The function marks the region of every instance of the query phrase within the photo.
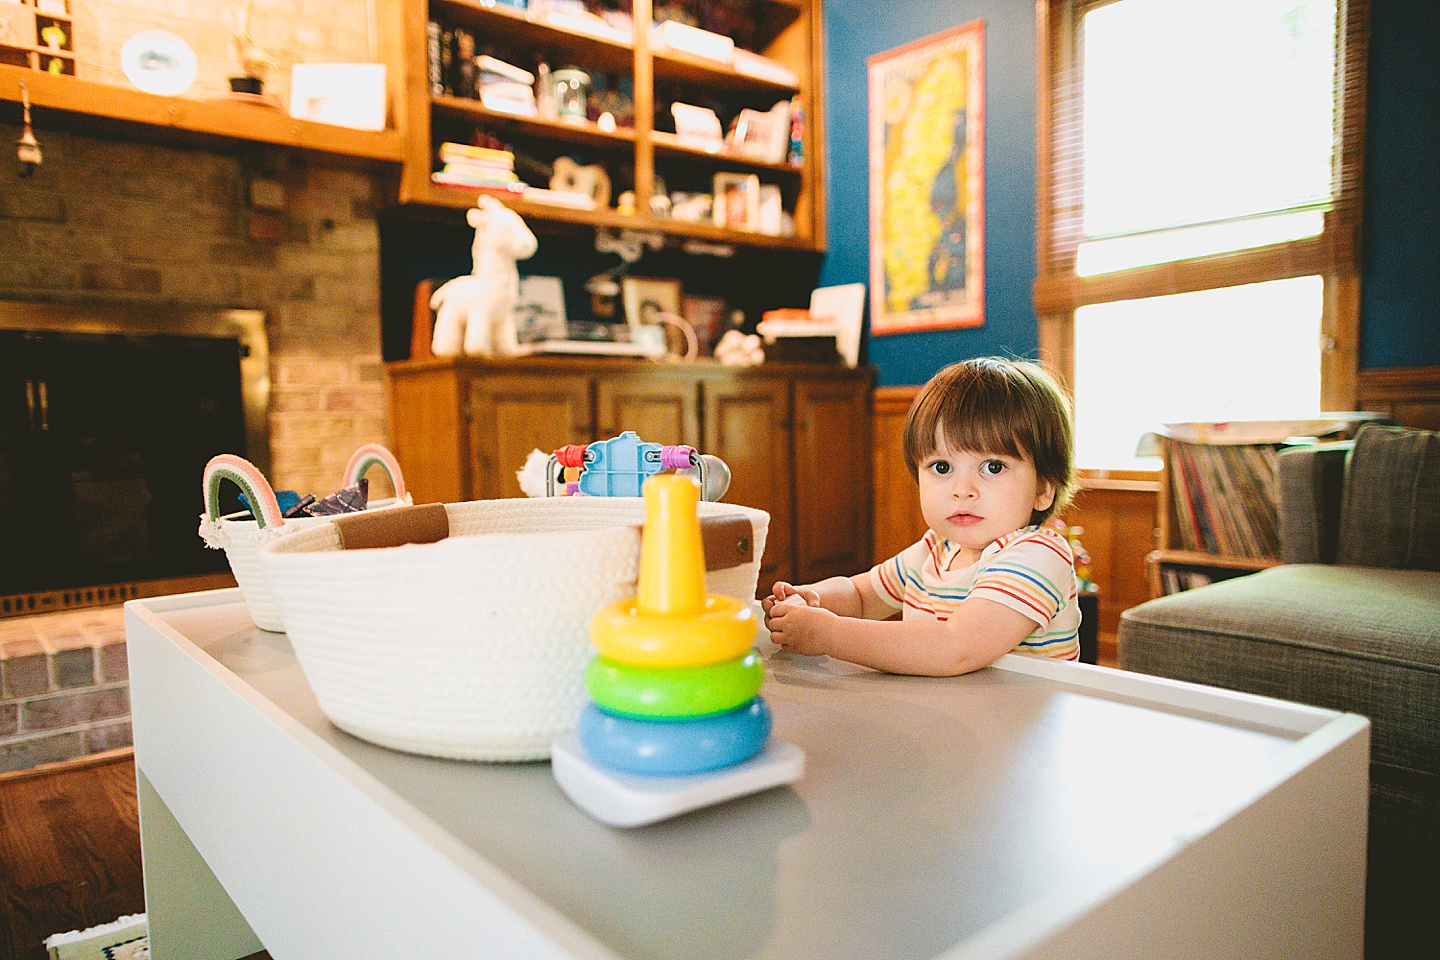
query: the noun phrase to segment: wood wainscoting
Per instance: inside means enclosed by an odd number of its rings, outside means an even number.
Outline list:
[[[1387,414],[1405,426],[1419,429],[1440,430],[1440,367],[1400,368],[1361,370],[1358,377],[1357,392],[1357,409]]]
[[[1114,638],[1122,611],[1150,599],[1143,558],[1153,549],[1158,482],[1087,478],[1064,518],[1067,523],[1085,528],[1080,539],[1091,559],[1092,578],[1100,590],[1099,646],[1101,662],[1112,662],[1115,655]],[[903,452],[903,427],[906,414],[919,386],[892,386],[877,388],[874,395],[873,508],[874,563],[887,559],[918,539],[926,528],[920,509],[915,479],[906,468]]]

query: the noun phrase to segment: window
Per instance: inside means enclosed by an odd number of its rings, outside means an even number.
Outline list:
[[[1163,422],[1304,416],[1353,406],[1358,326],[1358,248],[1366,2],[1353,0],[1042,0],[1040,42],[1045,71],[1040,103],[1039,274],[1034,290],[1044,356],[1067,376],[1075,391],[1078,465],[1086,469],[1142,467],[1133,456],[1138,435]]]

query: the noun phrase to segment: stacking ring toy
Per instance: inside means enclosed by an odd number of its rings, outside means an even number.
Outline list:
[[[579,717],[577,733],[581,745],[592,760],[600,765],[627,772],[647,775],[670,776],[700,773],[739,763],[759,753],[768,738],[772,724],[770,711],[762,699],[757,698],[741,708],[722,714],[697,719],[664,721],[642,720],[611,715],[591,704],[586,706]]]
[[[751,649],[757,630],[753,611],[749,605],[737,599],[721,595],[707,595],[698,611],[678,616],[666,613],[651,613],[640,608],[634,599],[606,606],[593,617],[590,627],[592,642],[601,656],[613,661],[644,667],[675,668],[698,666],[742,658]]]
[[[659,719],[695,718],[730,711],[753,699],[761,688],[764,678],[763,663],[752,651],[742,658],[704,666],[673,669],[638,667],[596,657],[591,660],[585,675],[586,687],[593,700],[607,712],[632,717]]]

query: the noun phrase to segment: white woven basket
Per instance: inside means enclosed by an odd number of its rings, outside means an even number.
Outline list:
[[[259,549],[266,542],[326,523],[326,517],[305,517],[284,518],[280,513],[273,490],[261,472],[248,461],[227,453],[211,459],[204,472],[202,482],[207,510],[200,517],[200,534],[209,547],[225,550],[228,562],[256,626],[266,631],[283,632],[285,628],[281,612],[274,600],[259,561]],[[396,496],[369,503],[367,510],[383,509],[411,502],[398,463],[387,449],[376,443],[358,448],[347,465],[342,487],[353,485],[373,466],[380,466],[389,477]],[[247,511],[218,517],[218,495],[220,484],[227,479],[240,486],[251,504],[257,505],[259,520]]]
[[[587,624],[598,608],[635,593],[644,502],[639,498],[567,497],[481,501],[445,505],[451,536],[437,542],[376,549],[342,550],[337,525],[329,524],[267,543],[259,553],[298,659],[323,711],[340,728],[377,744],[409,752],[466,760],[527,760],[548,758],[553,739],[574,729],[586,697],[583,675],[592,653]],[[754,596],[770,517],[763,511],[722,503],[700,502],[700,517],[743,515],[751,524],[751,561],[707,573],[707,590],[750,601]]]

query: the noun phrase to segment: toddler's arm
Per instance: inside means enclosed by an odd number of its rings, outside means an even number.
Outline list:
[[[814,584],[797,586],[781,581],[774,583],[771,595],[761,600],[768,627],[772,610],[776,604],[796,596],[800,597],[806,606],[822,608],[840,616],[873,619],[882,619],[893,615],[895,611],[882,603],[874,591],[867,573],[852,577],[832,577]]]
[[[825,654],[886,672],[930,676],[953,676],[980,669],[1012,650],[1036,629],[1036,621],[999,603],[974,596],[961,603],[949,621],[918,621],[884,622],[844,616],[823,608],[785,604],[773,606],[766,621],[773,641],[790,652],[805,655]]]

